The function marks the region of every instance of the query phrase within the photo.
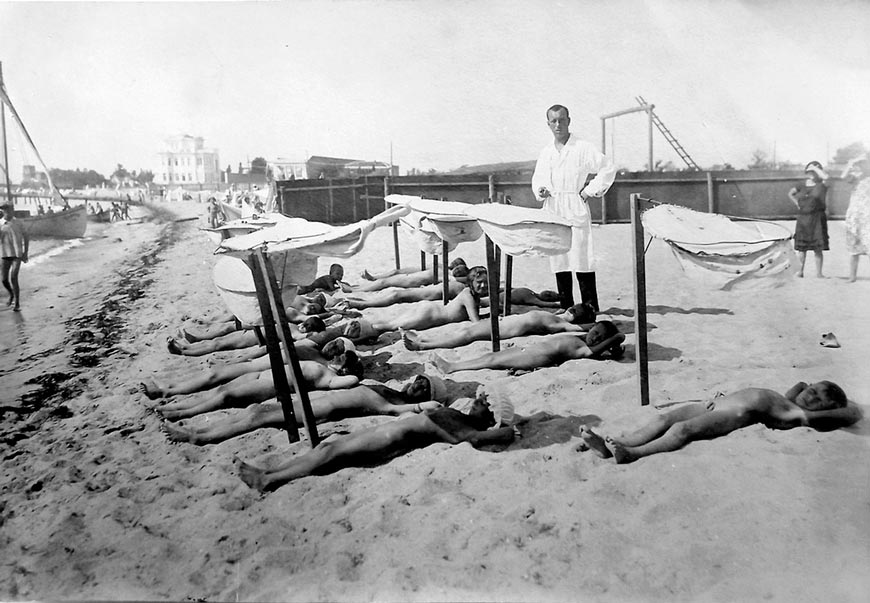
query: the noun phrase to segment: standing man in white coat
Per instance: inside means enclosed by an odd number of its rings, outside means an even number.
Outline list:
[[[532,179],[532,186],[536,199],[542,202],[544,208],[568,220],[572,227],[572,248],[565,254],[550,256],[551,268],[555,274],[560,303],[564,310],[574,305],[571,271],[576,273],[582,300],[591,304],[599,311],[594,262],[594,252],[591,231],[591,220],[587,198],[602,196],[613,183],[617,171],[610,159],[595,148],[591,143],[578,139],[569,132],[570,117],[568,109],[561,105],[554,105],[546,111],[548,125],[554,136],[554,142],[546,146],[540,153]],[[586,179],[592,172],[597,175],[586,185]]]

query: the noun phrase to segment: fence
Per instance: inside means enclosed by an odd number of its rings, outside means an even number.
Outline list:
[[[476,204],[507,198],[511,204],[528,207],[539,207],[531,191],[531,173],[511,175],[489,175],[485,174],[413,176],[396,177],[372,176],[363,178],[281,181],[276,183],[279,206],[283,214],[333,224],[347,224],[371,217],[384,210],[384,194],[402,194]],[[618,175],[613,185],[602,199],[592,199],[589,203],[593,221],[597,223],[630,223],[630,194],[637,193],[649,198],[702,211],[734,216],[768,219],[793,219],[796,214],[794,205],[787,197],[788,190],[805,179],[803,172],[724,171],[720,172],[624,172]],[[827,198],[828,216],[835,219],[844,217],[852,187],[849,183],[838,178],[831,178]]]

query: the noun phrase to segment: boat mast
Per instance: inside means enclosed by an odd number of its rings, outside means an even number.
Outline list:
[[[3,167],[6,190],[6,194],[8,203],[12,204],[13,202],[11,190],[11,184],[9,176],[8,156],[6,134],[5,109],[5,102],[0,101],[0,137],[2,137],[3,151],[3,159],[4,163]],[[0,88],[3,88],[2,62],[0,62]]]

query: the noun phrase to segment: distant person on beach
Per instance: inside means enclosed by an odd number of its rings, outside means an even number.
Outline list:
[[[870,176],[870,157],[865,153],[849,161],[842,174],[841,178],[858,181],[851,195],[845,218],[846,244],[850,257],[849,282],[856,282],[859,256],[870,254]]]
[[[543,149],[538,157],[532,180],[532,189],[537,200],[543,204],[543,208],[568,220],[572,228],[572,241],[570,250],[564,254],[550,256],[550,268],[555,274],[556,282],[562,308],[566,309],[574,305],[573,288],[571,273],[576,273],[582,301],[591,303],[598,312],[599,306],[595,271],[590,211],[587,202],[588,197],[600,197],[609,189],[615,179],[616,169],[610,159],[599,151],[590,143],[580,140],[569,132],[570,119],[568,109],[561,105],[554,105],[546,111],[547,123],[554,137],[554,141]],[[596,176],[587,184],[589,174],[597,172]]]
[[[473,322],[480,320],[479,310],[481,297],[485,296],[488,290],[487,275],[486,270],[481,268],[474,275],[466,288],[445,305],[440,301],[425,301],[409,304],[410,308],[406,309],[397,306],[395,315],[371,322],[372,329],[378,333],[403,329],[424,329],[469,320]]]
[[[391,415],[396,416],[408,413],[418,413],[439,408],[447,399],[446,385],[436,376],[419,375],[399,391],[381,384],[366,384],[343,390],[311,392],[309,396],[314,417],[318,423],[337,420],[348,417],[370,415]],[[163,429],[171,440],[199,445],[215,443],[265,427],[280,428],[284,426],[284,413],[280,404],[274,401],[247,405],[241,413],[197,427],[191,427],[170,423],[164,424]],[[293,396],[294,413],[298,421],[302,421],[303,413],[298,396]]]
[[[789,429],[805,425],[820,430],[829,430],[850,425],[861,419],[861,409],[849,400],[840,387],[829,381],[823,381],[810,385],[800,382],[783,395],[768,389],[748,388],[702,403],[693,403],[660,415],[639,430],[619,438],[602,437],[584,425],[580,437],[585,441],[581,449],[592,449],[605,458],[613,457],[617,463],[627,463],[652,454],[677,450],[692,441],[720,437],[747,426],[760,423],[772,429]]]
[[[568,360],[598,358],[607,353],[614,359],[620,358],[623,352],[622,343],[625,337],[611,321],[598,321],[585,336],[574,333],[565,333],[546,336],[532,342],[503,349],[496,352],[491,352],[475,358],[450,362],[432,352],[432,361],[436,368],[445,374],[464,370],[497,369],[528,371],[543,367],[558,365]]]
[[[28,262],[29,242],[29,235],[14,215],[14,206],[8,203],[1,208],[4,220],[0,228],[0,261],[2,261],[2,281],[4,288],[8,291],[10,296],[7,305],[13,307],[13,311],[20,312],[20,294],[19,275],[21,264]]]
[[[596,315],[590,304],[576,304],[560,315],[542,310],[535,310],[520,314],[499,317],[499,334],[502,339],[531,335],[549,335],[561,333],[582,333],[588,331],[595,321]],[[406,349],[414,351],[441,348],[455,348],[477,341],[483,341],[491,338],[491,325],[489,321],[459,323],[454,325],[418,331],[410,330],[402,330],[402,336]]]
[[[788,190],[788,196],[798,209],[798,214],[795,227],[794,246],[799,255],[800,261],[799,277],[803,277],[807,251],[813,250],[815,256],[816,270],[816,277],[823,278],[823,251],[829,250],[829,242],[826,211],[826,203],[827,187],[825,183],[828,178],[820,163],[816,161],[812,161],[805,166],[806,181]]]
[[[335,263],[330,266],[328,274],[316,278],[310,285],[300,286],[297,294],[302,295],[318,291],[333,292],[340,290],[344,292],[351,292],[351,286],[343,281],[344,275],[344,269],[342,265]]]
[[[476,448],[488,445],[509,444],[515,438],[515,427],[508,426],[489,429],[497,424],[494,412],[499,410],[482,398],[477,398],[467,414],[451,408],[442,407],[407,416],[369,428],[325,440],[312,449],[273,469],[262,469],[239,460],[238,464],[240,477],[251,488],[262,491],[271,490],[285,483],[304,476],[328,474],[347,467],[365,466],[440,442],[451,444],[467,442]]]

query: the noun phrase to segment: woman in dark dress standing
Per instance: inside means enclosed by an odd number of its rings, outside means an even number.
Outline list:
[[[805,182],[794,187],[789,191],[788,196],[798,209],[794,238],[794,246],[800,257],[800,268],[798,276],[803,277],[807,251],[814,251],[818,278],[823,278],[823,251],[829,250],[829,243],[826,212],[826,203],[827,187],[825,183],[828,177],[820,163],[812,160],[805,168],[806,178]]]

